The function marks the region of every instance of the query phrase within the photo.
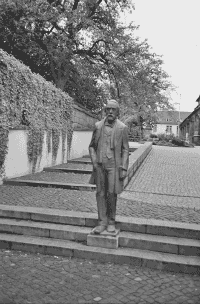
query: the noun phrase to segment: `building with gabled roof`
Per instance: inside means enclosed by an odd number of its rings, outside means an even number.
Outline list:
[[[184,121],[190,114],[192,112],[174,111],[164,110],[166,111],[158,111],[157,114],[157,123],[154,125],[152,133],[155,134],[165,133],[166,135],[173,134],[176,136],[178,136],[179,132],[179,126],[180,122]]]

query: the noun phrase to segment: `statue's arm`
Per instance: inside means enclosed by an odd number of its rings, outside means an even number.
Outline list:
[[[96,151],[95,140],[97,130],[95,127],[95,130],[93,132],[91,141],[89,147],[89,152],[93,166],[95,169],[97,166],[97,155]]]
[[[126,171],[128,170],[129,160],[129,151],[128,134],[128,128],[126,125],[123,130],[122,145],[122,168],[125,172]]]

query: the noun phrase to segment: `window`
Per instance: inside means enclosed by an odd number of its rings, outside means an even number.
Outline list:
[[[172,131],[172,126],[167,126],[166,129],[166,133],[170,133],[171,135]]]

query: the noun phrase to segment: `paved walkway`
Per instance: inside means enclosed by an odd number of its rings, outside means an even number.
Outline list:
[[[123,265],[116,265],[108,263],[104,264],[98,262],[78,259],[74,259],[52,256],[46,256],[39,254],[27,254],[15,251],[0,251],[0,304],[53,304],[98,303],[110,303],[114,304],[118,303],[141,304],[156,304],[160,303],[181,304],[191,303],[196,304],[200,304],[200,277],[178,274],[169,273]]]
[[[159,303],[168,304],[179,303],[184,304],[189,303],[200,304],[200,277],[183,274],[175,274],[140,268],[134,266],[105,264],[92,261],[55,257],[0,250],[0,304],[22,304],[35,303],[40,304],[53,303],[57,304],[72,303]],[[117,213],[121,215],[187,222],[200,223],[200,148],[173,148],[153,146],[152,151],[135,175],[126,189],[119,197],[117,209]],[[9,186],[0,186],[0,204],[19,205],[91,212],[96,212],[95,192],[77,191],[48,188],[40,188]]]
[[[133,178],[126,189],[121,196],[121,198],[125,198],[152,204],[185,208],[200,210],[200,147],[190,148],[172,148],[168,147],[154,146],[150,154],[146,160],[142,165]]]

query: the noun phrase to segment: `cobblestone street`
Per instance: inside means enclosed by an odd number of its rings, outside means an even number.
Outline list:
[[[72,303],[161,303],[168,304],[179,303],[183,304],[190,303],[200,304],[200,277],[184,274],[176,274],[125,265],[104,264],[100,262],[51,256],[13,251],[0,250],[0,304],[16,304],[35,303],[40,304],[53,303],[57,304]],[[128,186],[118,199],[117,214],[132,217],[149,218],[200,224],[200,148],[180,148],[158,147],[153,146],[152,150],[132,179]],[[0,190],[0,204],[39,207],[90,212],[97,212],[95,192],[36,187],[28,187],[1,185]]]
[[[171,206],[175,207],[196,209],[200,210],[200,174],[199,176],[200,168],[200,147],[190,148],[182,148],[180,147],[174,148],[158,146],[154,146],[147,158],[136,173],[124,192],[122,193],[121,198],[132,199],[140,202],[166,206]]]
[[[92,303],[137,303],[141,304],[148,303],[179,304],[191,303],[200,304],[200,277],[178,274],[168,273],[125,265],[103,264],[98,262],[85,260],[46,256],[39,254],[27,254],[20,252],[0,251],[0,304],[14,303],[23,304],[40,304],[53,303],[57,304]]]

